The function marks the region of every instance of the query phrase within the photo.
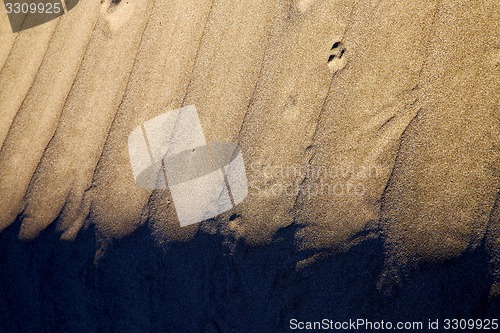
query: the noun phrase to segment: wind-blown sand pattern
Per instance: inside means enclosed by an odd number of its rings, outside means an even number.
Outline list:
[[[53,224],[64,241],[75,240],[84,229],[94,226],[98,238],[108,245],[146,225],[158,243],[187,242],[201,232],[222,236],[228,242],[260,246],[273,243],[278,232],[297,226],[293,236],[298,250],[313,252],[295,263],[299,269],[314,263],[319,253],[340,254],[370,239],[380,239],[384,245],[384,267],[377,287],[384,292],[397,285],[422,263],[445,262],[485,245],[491,260],[491,297],[500,295],[500,212],[498,205],[500,186],[500,2],[493,0],[362,1],[358,0],[240,0],[133,0],[111,1],[81,0],[75,8],[56,20],[13,34],[2,6],[0,16],[0,232],[18,221],[20,240],[33,240]],[[147,191],[136,186],[132,177],[126,139],[134,128],[163,112],[195,104],[208,141],[238,142],[244,155],[250,192],[242,204],[214,219],[183,228],[179,226],[169,191]]]
[[[406,130],[402,138],[395,167],[384,194],[381,217],[389,252],[389,264],[404,265],[420,259],[445,259],[476,248],[480,245],[494,210],[493,206],[500,186],[500,149],[500,117],[498,100],[499,82],[498,62],[492,61],[491,55],[498,52],[499,35],[498,22],[490,21],[487,4],[479,3],[472,5],[465,1],[441,2],[436,11],[434,42],[420,84],[422,88],[422,105],[417,115]],[[453,21],[447,20],[453,13]],[[500,13],[497,5],[496,14]]]

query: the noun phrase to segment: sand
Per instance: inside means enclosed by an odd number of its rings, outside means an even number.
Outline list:
[[[379,287],[397,283],[401,273],[423,261],[442,261],[476,249],[487,236],[497,291],[499,280],[498,209],[492,209],[500,189],[500,126],[499,97],[500,30],[498,1],[430,0],[417,2],[336,0],[270,1],[263,0],[165,1],[141,0],[120,2],[81,0],[75,8],[56,20],[13,34],[2,6],[0,16],[0,231],[20,219],[20,239],[33,239],[52,223],[56,223],[62,239],[72,240],[85,225],[94,224],[101,238],[111,240],[132,233],[145,222],[159,242],[187,241],[200,229],[257,244],[268,244],[279,229],[300,223],[295,242],[300,249],[326,249],[334,253],[346,250],[365,239],[381,237],[386,245],[386,268]],[[249,183],[249,195],[242,204],[215,219],[181,229],[168,191],[141,189],[134,184],[127,151],[127,136],[137,125],[164,112],[195,103],[208,141],[238,142],[243,150]]]

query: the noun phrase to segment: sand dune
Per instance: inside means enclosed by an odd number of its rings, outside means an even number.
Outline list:
[[[465,1],[453,2],[442,2],[436,10],[435,29],[432,46],[420,84],[422,88],[421,109],[403,135],[396,163],[384,195],[381,217],[389,251],[389,266],[395,261],[399,267],[422,258],[442,260],[476,248],[480,245],[492,214],[497,214],[492,210],[500,185],[499,171],[500,159],[499,142],[500,138],[498,92],[498,63],[492,62],[491,55],[498,51],[499,26],[486,12],[499,13],[499,6],[494,7],[479,3],[472,5]]]
[[[2,7],[0,18],[0,231],[20,219],[20,239],[32,239],[54,222],[65,240],[73,239],[86,224],[95,224],[101,238],[121,238],[147,222],[158,241],[189,240],[199,229],[247,240],[251,244],[269,243],[278,230],[296,223],[302,226],[295,236],[299,247],[343,251],[368,238],[382,237],[386,245],[386,270],[380,286],[396,283],[400,273],[422,261],[442,261],[478,247],[486,235],[494,266],[493,275],[499,285],[498,209],[492,209],[500,189],[500,115],[499,110],[500,6],[497,0],[429,0],[417,2],[332,0],[285,1],[243,0],[124,1],[112,5],[109,1],[81,0],[72,11],[40,26],[12,34]],[[239,142],[244,155],[251,190],[245,201],[226,214],[194,226],[179,228],[169,192],[142,190],[133,183],[126,141],[131,129],[166,111],[195,103],[208,140]]]

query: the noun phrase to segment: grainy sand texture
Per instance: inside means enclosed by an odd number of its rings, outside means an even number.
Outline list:
[[[279,232],[294,227],[293,242],[296,249],[338,255],[364,242],[378,238],[384,245],[384,265],[378,281],[378,290],[390,290],[422,263],[438,263],[455,258],[485,245],[491,262],[491,296],[500,294],[500,108],[500,2],[496,0],[432,0],[410,1],[384,0],[120,0],[81,0],[71,11],[46,23],[13,34],[4,7],[0,7],[0,232],[18,223],[20,241],[34,240],[51,225],[63,241],[74,241],[82,230],[93,227],[98,238],[107,246],[145,226],[159,244],[188,242],[201,232],[251,246],[271,245]],[[180,228],[169,190],[145,190],[134,184],[127,146],[128,135],[136,127],[159,114],[195,104],[208,142],[224,141],[238,143],[243,152],[249,185],[248,197],[230,211],[208,221]],[[298,270],[315,262],[318,254],[296,260]]]

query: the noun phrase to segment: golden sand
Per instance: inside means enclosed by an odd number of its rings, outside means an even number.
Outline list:
[[[442,260],[478,247],[487,233],[489,250],[498,265],[499,209],[492,210],[500,189],[500,114],[499,110],[500,4],[495,0],[396,1],[312,0],[291,1],[243,0],[122,1],[116,5],[96,0],[81,0],[74,9],[57,19],[18,33],[12,33],[4,8],[0,8],[0,231],[22,216],[20,239],[33,239],[51,223],[57,223],[64,239],[73,239],[86,223],[94,223],[103,238],[124,237],[146,221],[160,241],[187,240],[201,229],[235,235],[253,244],[268,243],[277,230],[297,222],[303,226],[296,235],[300,248],[326,248],[344,250],[368,237],[384,237],[387,248],[386,279],[390,280],[402,265],[411,265],[421,260]],[[250,188],[246,201],[215,220],[184,228],[179,227],[169,192],[141,190],[133,182],[127,148],[127,136],[136,126],[164,112],[194,103],[197,107],[208,141],[237,141],[243,150]]]

